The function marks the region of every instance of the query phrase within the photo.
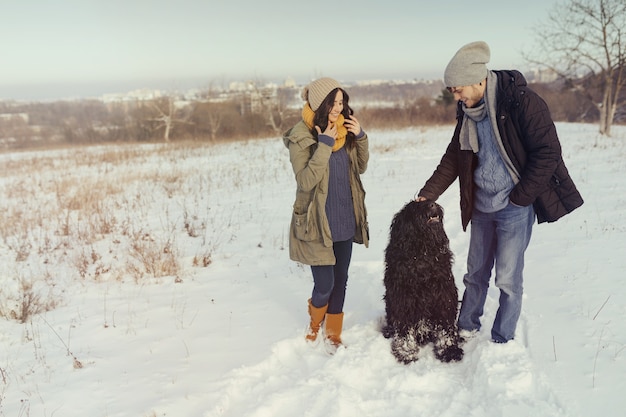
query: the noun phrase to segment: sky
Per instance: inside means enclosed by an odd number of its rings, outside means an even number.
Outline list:
[[[345,80],[390,79],[440,79],[447,62],[461,45],[477,40],[483,40],[490,44],[492,51],[491,67],[524,69],[521,51],[530,49],[537,40],[533,36],[533,30],[555,5],[555,1],[529,0],[513,11],[503,8],[500,1],[487,0],[473,6],[462,0],[435,2],[407,1],[385,2],[373,0],[339,2],[326,0],[307,2],[276,0],[207,0],[65,0],[61,1],[33,0],[5,3],[0,19],[0,33],[4,46],[0,75],[0,99],[38,99],[78,96],[156,87],[172,90],[228,84],[232,80],[252,80],[283,82],[288,76],[301,83],[323,75]]]
[[[360,120],[370,139],[370,161],[363,176],[370,231],[370,246],[355,245],[349,274],[342,339],[346,345],[331,357],[322,344],[311,346],[304,341],[312,283],[311,270],[288,259],[287,237],[296,185],[287,150],[278,138],[217,145],[184,144],[126,145],[0,154],[0,212],[3,216],[0,232],[0,416],[127,417],[296,417],[433,417],[557,417],[622,416],[626,407],[626,313],[624,275],[626,268],[626,217],[623,179],[626,168],[626,126],[613,126],[613,138],[599,137],[596,125],[557,123],[565,163],[586,203],[555,223],[535,225],[525,260],[523,307],[514,340],[503,345],[490,342],[490,329],[496,313],[499,294],[491,280],[480,333],[465,344],[463,361],[445,364],[436,360],[430,346],[423,347],[417,361],[407,366],[397,362],[379,328],[384,316],[384,252],[393,215],[409,201],[434,170],[452,134],[452,126],[370,131],[365,120]],[[455,260],[452,272],[460,295],[470,235],[461,229],[458,188],[455,183],[437,200],[445,210],[444,225]],[[6,317],[31,300],[30,306],[51,306],[49,311],[32,315],[24,324]],[[241,164],[241,155],[253,156]]]

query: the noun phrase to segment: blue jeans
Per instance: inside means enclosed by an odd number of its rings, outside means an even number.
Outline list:
[[[500,289],[499,306],[492,328],[491,334],[493,341],[503,343],[514,338],[516,326],[521,312],[523,288],[524,253],[528,246],[535,218],[533,206],[521,207],[510,204],[503,209],[493,213],[484,213],[474,209],[471,220],[470,239],[467,264],[467,272],[463,280],[465,288],[458,320],[459,329],[472,330],[480,330],[480,321],[486,299],[492,269],[495,263],[495,285]]]
[[[333,243],[333,248],[336,261],[335,265],[311,266],[314,281],[314,285],[311,302],[315,307],[322,307],[328,304],[327,313],[334,314],[342,313],[344,304],[348,277],[348,271],[352,253],[353,239],[350,240]]]

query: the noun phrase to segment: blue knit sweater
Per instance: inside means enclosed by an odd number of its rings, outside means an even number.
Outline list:
[[[474,173],[474,182],[477,187],[475,195],[475,207],[479,210],[486,213],[490,213],[498,211],[506,207],[509,202],[509,194],[515,185],[510,174],[507,170],[501,155],[497,148],[496,141],[491,123],[488,116],[477,123],[477,129],[479,145],[478,160],[478,165]]]
[[[356,222],[350,184],[350,162],[347,150],[345,146],[340,149],[332,153],[329,160],[329,175],[328,192],[325,209],[333,241],[336,242],[350,240],[354,238],[356,227]],[[330,146],[334,145],[334,138],[324,135],[319,135],[317,140]],[[362,129],[360,133],[357,137],[357,140],[365,135]]]

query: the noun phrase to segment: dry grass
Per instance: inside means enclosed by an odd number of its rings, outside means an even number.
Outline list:
[[[63,300],[53,291],[55,287],[87,280],[102,282],[110,281],[159,282],[167,276],[180,283],[188,267],[209,266],[221,233],[209,204],[213,181],[233,181],[233,188],[241,188],[246,176],[231,166],[218,171],[210,170],[201,162],[211,150],[211,145],[190,142],[165,145],[137,145],[82,147],[0,155],[0,247],[0,261],[6,265],[5,270],[31,271],[5,275],[9,283],[1,290],[0,316],[21,321],[54,307]],[[53,280],[29,278],[31,276],[44,276],[49,269],[67,271]]]
[[[13,285],[12,291],[0,286],[0,316],[18,321],[24,324],[32,316],[55,308],[60,300],[59,296],[53,293],[53,287],[50,283],[50,276],[40,279],[28,278],[21,275],[11,277]]]

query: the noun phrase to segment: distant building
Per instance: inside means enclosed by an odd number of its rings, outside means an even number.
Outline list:
[[[289,88],[293,88],[297,87],[297,84],[295,80],[291,77],[287,77],[283,85],[284,87]]]
[[[278,105],[278,85],[271,83],[266,84],[263,86],[259,86],[255,83],[251,81],[244,83],[231,83],[230,89],[231,93],[238,93],[240,104],[240,114],[261,113],[268,107],[274,107]]]
[[[162,91],[158,90],[146,89],[138,89],[124,93],[106,94],[102,96],[102,101],[107,102],[132,101],[142,101],[155,100],[153,99],[164,97],[165,95]]]
[[[29,115],[26,113],[4,113],[0,114],[0,121],[11,122],[17,121],[18,122],[23,122],[27,124],[28,124],[29,120]]]
[[[265,108],[277,106],[278,102],[277,87],[264,87],[251,91],[247,91],[242,94],[241,107],[241,114],[256,113],[261,113]]]
[[[552,70],[548,69],[534,68],[525,73],[525,77],[530,81],[537,83],[549,83],[554,81],[558,79],[558,74]]]

